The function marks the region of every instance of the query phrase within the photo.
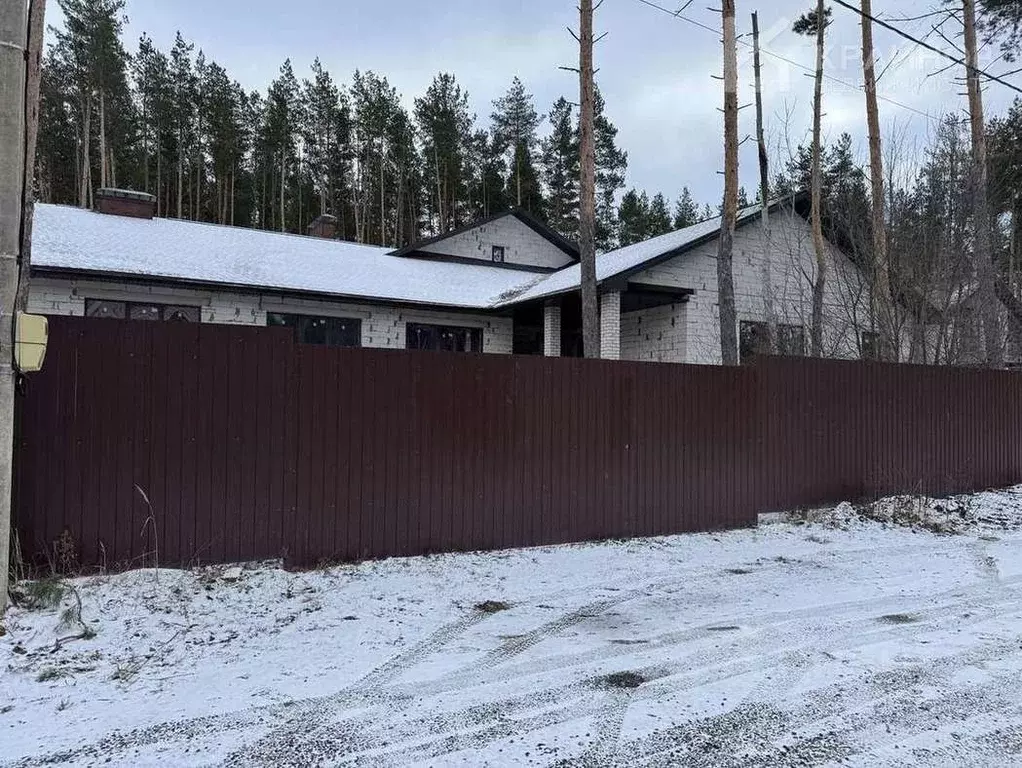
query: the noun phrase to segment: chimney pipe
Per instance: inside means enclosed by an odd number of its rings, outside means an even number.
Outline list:
[[[131,190],[111,188],[100,188],[95,191],[95,210],[100,213],[146,219],[152,219],[155,212],[155,197],[148,193]]]

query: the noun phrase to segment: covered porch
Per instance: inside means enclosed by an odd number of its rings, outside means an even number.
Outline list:
[[[627,283],[622,286],[601,286],[599,298],[600,333],[600,358],[605,359],[662,362],[685,362],[687,305],[695,290],[644,283]],[[514,353],[524,355],[542,355],[550,357],[582,357],[584,352],[582,325],[581,298],[576,290],[516,307],[514,311]]]

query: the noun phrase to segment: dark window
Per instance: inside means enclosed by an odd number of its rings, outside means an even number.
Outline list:
[[[361,346],[361,319],[326,317],[273,313],[267,313],[267,326],[295,328],[295,338],[298,343],[350,348]]]
[[[806,352],[806,346],[805,331],[803,326],[797,325],[782,324],[778,326],[778,351],[781,355],[790,356],[804,356]]]
[[[505,248],[502,246],[493,245],[492,248],[492,261],[498,263],[503,263],[505,259]]]
[[[482,351],[482,329],[426,324],[408,323],[406,327],[406,349],[478,353]]]
[[[740,325],[740,363],[745,364],[751,363],[757,355],[764,354],[768,349],[768,328],[765,322],[742,321]]]
[[[90,299],[86,299],[85,306],[85,313],[87,317],[95,317],[119,319],[126,319],[126,303],[120,302]]]
[[[870,331],[863,331],[860,335],[860,344],[861,356],[863,360],[878,360],[879,356],[880,337],[878,332]]]
[[[132,320],[138,320],[157,321],[161,320],[161,309],[159,305],[142,304],[134,303],[128,305],[128,317]]]
[[[163,316],[163,320],[170,322],[191,322],[196,323],[201,321],[199,307],[189,306],[165,306],[162,308]]]
[[[86,299],[85,306],[85,314],[89,317],[96,317],[150,321],[191,322],[200,322],[200,308],[195,306],[186,306],[112,301],[93,299]]]

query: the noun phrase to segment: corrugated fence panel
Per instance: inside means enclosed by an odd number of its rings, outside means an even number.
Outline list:
[[[51,318],[50,354],[43,372],[30,377],[19,407],[17,528],[24,554],[33,564],[112,568],[190,564],[279,557],[301,567],[329,561],[639,536],[755,525],[757,513],[900,492],[949,493],[1022,481],[1022,374],[798,359],[770,359],[744,369],[363,349],[344,350],[297,345],[288,329]]]

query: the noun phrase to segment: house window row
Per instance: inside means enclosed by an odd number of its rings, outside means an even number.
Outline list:
[[[302,344],[347,348],[361,347],[362,321],[357,318],[331,317],[282,313],[267,313],[267,326],[293,329],[296,342]],[[114,319],[180,322],[201,322],[200,307],[86,299],[85,316]],[[407,323],[405,345],[407,349],[482,353],[482,330],[477,328],[421,323]]]
[[[93,317],[150,321],[189,322],[200,322],[200,307],[183,305],[168,305],[138,302],[126,302],[91,299],[87,299],[85,303],[85,313],[87,317]]]

